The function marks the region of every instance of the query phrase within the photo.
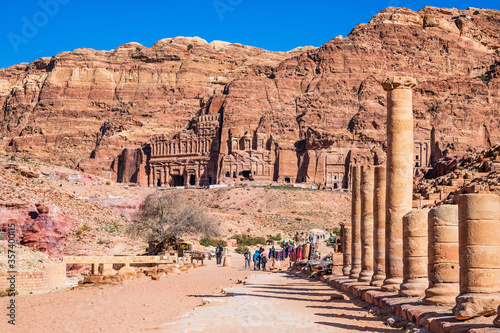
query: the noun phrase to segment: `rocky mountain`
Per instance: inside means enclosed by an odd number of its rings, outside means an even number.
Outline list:
[[[150,49],[134,42],[125,44],[111,51],[79,49],[0,70],[0,127],[4,148],[7,152],[73,167],[114,179],[118,168],[113,162],[123,149],[140,147],[158,135],[173,137],[180,131],[190,130],[198,116],[218,113],[220,122],[217,152],[221,157],[231,154],[229,142],[235,137],[272,138],[272,153],[268,162],[280,175],[293,174],[293,179],[324,183],[329,165],[345,167],[340,176],[346,178],[349,163],[383,162],[385,155],[385,122],[386,98],[380,82],[389,75],[407,75],[415,77],[418,83],[414,90],[415,142],[429,148],[431,154],[426,159],[416,154],[420,166],[426,167],[443,156],[467,154],[499,143],[500,82],[500,11],[471,8],[464,10],[425,7],[416,12],[406,8],[389,7],[381,11],[366,24],[360,23],[344,38],[339,36],[318,48],[300,48],[287,52],[271,52],[252,47],[216,41],[209,43],[201,39],[180,37],[158,41]],[[233,163],[219,157],[219,165]]]

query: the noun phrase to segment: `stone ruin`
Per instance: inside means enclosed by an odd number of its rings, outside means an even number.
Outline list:
[[[348,189],[352,180],[351,165],[369,165],[384,162],[385,154],[380,143],[368,144],[357,139],[344,137],[325,137],[320,133],[309,130],[298,139],[298,133],[278,130],[274,121],[263,116],[258,124],[230,121],[225,119],[223,106],[218,112],[210,103],[206,108],[200,110],[199,114],[191,120],[187,128],[173,135],[157,135],[151,138],[150,142],[137,149],[126,148],[113,162],[112,167],[117,173],[117,181],[123,183],[136,183],[140,185],[153,187],[206,186],[214,184],[238,184],[246,181],[289,183],[302,183],[334,189]],[[432,152],[431,131],[419,129],[418,136],[413,142],[409,158],[415,162],[412,173],[420,174],[429,169],[433,159]]]
[[[388,96],[388,114],[387,137],[388,141],[387,166],[352,166],[352,215],[350,224],[342,225],[343,243],[351,241],[343,255],[343,279],[338,280],[343,289],[352,291],[354,286],[363,292],[365,298],[375,304],[374,295],[390,295],[422,301],[425,306],[440,306],[453,307],[453,316],[459,321],[484,316],[498,315],[493,324],[500,326],[500,196],[483,188],[475,193],[457,193],[457,204],[445,204],[431,208],[414,209],[412,205],[414,158],[412,99],[412,88],[416,83],[414,79],[406,77],[395,77],[384,80],[383,86]]]

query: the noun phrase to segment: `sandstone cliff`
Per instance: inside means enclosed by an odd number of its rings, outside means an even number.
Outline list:
[[[387,76],[396,74],[413,75],[419,83],[414,89],[415,132],[417,139],[428,144],[433,161],[445,155],[469,153],[499,143],[500,76],[500,11],[470,8],[463,10],[426,7],[416,12],[409,9],[390,7],[377,14],[366,24],[358,24],[347,37],[334,39],[319,48],[301,48],[288,52],[271,52],[248,46],[181,37],[159,41],[150,48],[134,43],[125,44],[110,52],[81,49],[0,70],[0,127],[6,151],[74,167],[100,175],[107,172],[114,181],[118,170],[112,162],[123,149],[141,146],[157,134],[172,135],[187,126],[196,114],[221,113],[220,154],[228,153],[226,143],[232,134],[263,133],[271,134],[284,173],[315,182],[323,182],[329,158],[337,164],[368,161],[378,163],[385,159],[385,94],[379,82]]]

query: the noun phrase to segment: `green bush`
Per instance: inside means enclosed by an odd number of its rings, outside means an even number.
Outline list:
[[[489,81],[490,83],[490,78],[486,75],[483,74],[477,77],[478,78],[485,84],[488,85]]]
[[[200,244],[203,246],[211,246],[216,247],[220,245],[224,247],[227,247],[227,242],[221,239],[217,239],[209,237],[204,237],[200,239]]]
[[[88,231],[90,231],[90,227],[86,224],[85,224],[78,226],[77,235],[79,236],[85,232]]]
[[[230,238],[232,239],[236,239],[238,246],[254,246],[259,244],[263,246],[266,242],[266,241],[264,237],[251,237],[244,235],[239,234],[241,235],[234,235]]]
[[[278,242],[282,240],[282,238],[281,233],[278,233],[274,236],[272,236],[269,238],[275,241],[279,241]]]
[[[235,250],[236,253],[240,254],[244,254],[248,249],[248,247],[243,245],[238,245],[236,249]]]

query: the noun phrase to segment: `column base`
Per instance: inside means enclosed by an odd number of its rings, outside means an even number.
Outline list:
[[[385,275],[377,274],[375,275],[373,275],[371,280],[370,285],[373,286],[379,287],[383,285],[385,279]]]
[[[386,278],[384,281],[383,286],[382,284],[381,289],[382,291],[391,292],[398,292],[403,281],[402,278]]]
[[[457,320],[465,320],[481,316],[491,316],[497,314],[497,309],[500,304],[500,294],[492,294],[468,293],[466,294],[460,294],[456,299],[456,305],[453,309],[453,312]]]
[[[428,286],[428,279],[426,278],[418,278],[416,279],[408,279],[403,282],[400,287],[400,290],[399,295],[402,297],[424,297],[425,295],[425,291]]]
[[[373,274],[373,271],[366,270],[362,270],[359,275],[358,280],[360,282],[370,282],[372,278]]]
[[[349,276],[350,274],[350,269],[351,271],[350,267],[344,267],[342,270],[342,274],[345,276]]]
[[[423,304],[429,305],[446,306],[452,306],[456,304],[456,297],[459,293],[459,283],[438,283],[440,284],[435,284],[426,289],[424,299],[422,300]]]
[[[349,277],[351,279],[358,279],[359,277],[360,271],[361,273],[361,268],[353,268],[350,270]]]

